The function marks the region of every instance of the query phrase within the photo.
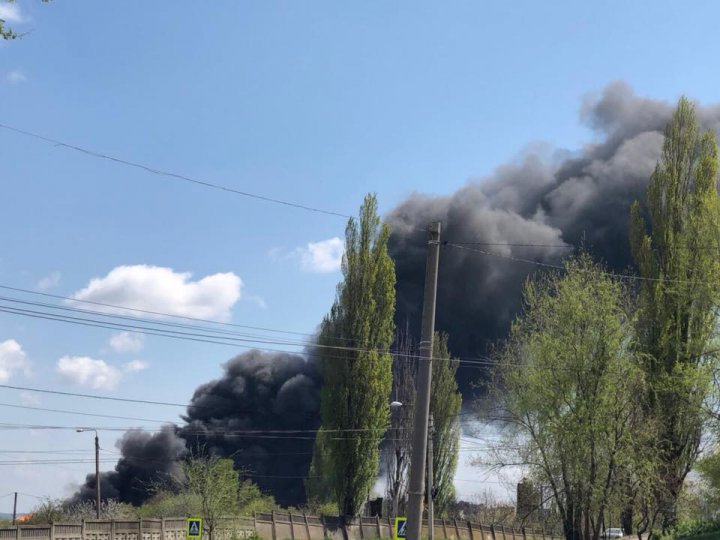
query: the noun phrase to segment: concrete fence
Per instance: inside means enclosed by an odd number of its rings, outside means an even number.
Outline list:
[[[387,518],[369,517],[355,518],[342,524],[339,518],[326,516],[321,517],[281,512],[256,513],[253,517],[225,518],[218,520],[212,540],[240,540],[256,534],[266,540],[342,540],[393,539],[393,521]],[[186,540],[186,518],[165,518],[159,519],[125,520],[85,520],[81,523],[57,523],[50,525],[23,525],[7,528],[0,528],[0,540]],[[489,525],[460,520],[435,519],[434,534],[436,539],[473,540],[562,540],[541,530],[512,528],[499,525]],[[428,530],[425,523],[422,534],[426,539]]]

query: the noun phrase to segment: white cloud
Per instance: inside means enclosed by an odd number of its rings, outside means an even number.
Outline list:
[[[144,370],[150,366],[147,362],[140,360],[134,360],[127,363],[123,367],[124,372],[136,372]]]
[[[142,350],[144,346],[144,335],[134,332],[122,332],[112,336],[109,341],[110,347],[117,352],[138,352]]]
[[[110,364],[103,360],[82,356],[64,356],[58,360],[56,371],[64,378],[75,385],[99,389],[112,390],[126,374],[141,371],[149,367],[146,362],[139,360],[128,362],[119,368]]]
[[[21,13],[20,6],[16,3],[11,3],[3,0],[0,4],[0,19],[6,22],[11,23],[15,23],[22,22],[24,18]]]
[[[29,364],[27,357],[20,344],[11,338],[0,343],[0,383],[8,382],[15,373],[21,372],[26,375],[29,373]]]
[[[176,272],[170,268],[146,265],[117,266],[104,277],[92,279],[88,286],[72,295],[74,299],[103,303],[168,314],[218,320],[229,320],[231,307],[239,300],[243,283],[239,276],[232,273],[219,273],[207,276],[195,281],[191,281],[192,274],[188,272]],[[109,312],[125,312],[119,309],[100,307],[94,307]]]
[[[320,273],[327,273],[336,271],[340,269],[344,250],[344,241],[337,237],[317,242],[309,242],[306,247],[298,248],[296,252],[300,259],[302,269],[306,271]]]
[[[84,386],[96,389],[111,389],[115,387],[122,377],[122,372],[118,369],[102,360],[79,356],[64,356],[58,360],[57,367],[57,372],[65,379],[79,386]]]
[[[6,77],[7,82],[14,84],[19,84],[27,81],[25,74],[18,70],[10,71]]]
[[[54,287],[58,285],[60,280],[61,275],[60,272],[54,272],[44,277],[37,282],[36,288],[40,290],[46,290]]]

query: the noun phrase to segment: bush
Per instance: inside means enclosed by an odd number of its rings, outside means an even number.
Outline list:
[[[690,539],[693,537],[710,533],[717,532],[720,536],[720,521],[710,520],[702,520],[692,519],[683,521],[668,535],[664,535],[661,540],[673,540]]]
[[[150,518],[178,517],[200,515],[202,506],[198,496],[185,492],[178,493],[166,492],[160,492],[146,502],[137,510],[140,518]]]

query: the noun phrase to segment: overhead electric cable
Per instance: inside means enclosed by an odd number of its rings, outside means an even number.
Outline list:
[[[0,289],[40,296],[61,300],[75,304],[84,304],[120,310],[176,319],[180,319],[209,324],[216,325],[249,329],[254,330],[297,335],[302,336],[314,336],[314,334],[285,330],[281,330],[270,328],[253,326],[193,317],[131,307],[87,300],[83,300],[71,297],[59,295],[0,284]]]
[[[478,249],[474,249],[466,246],[448,242],[445,246],[451,247],[501,259],[534,265],[541,267],[564,271],[567,269],[563,266],[509,255],[500,254]],[[712,285],[711,283],[705,282],[664,278],[656,278],[646,277],[629,274],[624,274],[602,271],[601,274],[618,279],[644,281],[673,283],[695,285]]]
[[[101,159],[143,170],[153,174],[191,183],[205,187],[267,202],[312,212],[344,218],[351,218],[352,216],[342,213],[271,197],[257,194],[222,185],[159,169],[135,162],[95,151],[7,125],[0,123],[0,128],[52,144],[56,147],[62,147]]]
[[[133,331],[141,334],[241,348],[308,356],[320,356],[305,349],[309,347],[313,349],[328,349],[343,352],[374,352],[375,349],[356,347],[310,344],[286,341],[276,341],[269,339],[253,339],[229,337],[161,329],[115,322],[51,313],[46,311],[30,310],[0,304],[0,312],[10,314],[84,326],[114,330]],[[432,357],[438,361],[457,361],[465,365],[486,365],[490,362],[484,358],[450,358]],[[243,344],[241,343],[266,344],[272,344],[293,347],[303,347],[302,351],[293,351]],[[389,350],[388,353],[396,357],[416,358],[416,354],[408,354],[397,351]],[[342,356],[322,355],[326,358],[346,359]],[[112,315],[100,314],[97,316],[112,317]],[[151,322],[146,324],[155,324]]]
[[[47,412],[63,414],[68,414],[93,417],[113,419],[128,420],[140,421],[157,423],[170,424],[174,421],[166,420],[160,420],[143,418],[120,416],[110,415],[95,413],[89,413],[78,411],[65,410],[12,404],[4,403],[0,403],[0,407],[5,407]]]
[[[17,390],[40,393],[86,398],[122,402],[145,404],[182,407],[201,408],[211,408],[204,406],[167,402],[127,398],[116,397],[100,395],[69,392],[48,389],[44,389],[4,384],[0,384],[0,388]]]

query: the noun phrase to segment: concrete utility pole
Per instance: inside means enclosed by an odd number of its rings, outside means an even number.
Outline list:
[[[14,491],[14,498],[13,513],[13,517],[12,522],[13,526],[16,525],[17,511],[17,499],[18,493]]]
[[[432,222],[428,228],[428,243],[420,351],[418,371],[417,398],[415,411],[410,470],[407,531],[407,540],[420,540],[422,527],[424,479],[426,464],[427,437],[432,369],[432,360],[438,273],[441,226],[440,222]]]
[[[433,453],[434,421],[432,411],[429,416],[428,433],[427,468],[427,496],[428,518],[428,540],[434,540],[434,508],[433,495],[434,479],[433,460],[434,458]]]
[[[96,517],[99,521],[100,515],[101,501],[99,467],[99,439],[97,431],[95,433],[95,458],[96,486]]]
[[[95,432],[95,461],[96,483],[96,519],[100,520],[101,504],[101,494],[99,470],[99,439],[97,430],[89,428],[80,428],[75,431],[79,433],[91,431]]]

